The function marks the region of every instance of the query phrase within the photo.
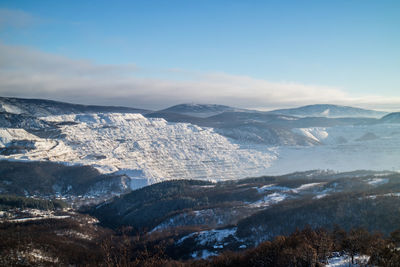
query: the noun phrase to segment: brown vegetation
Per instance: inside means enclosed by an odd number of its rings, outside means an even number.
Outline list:
[[[131,228],[124,228],[116,232],[90,224],[84,222],[90,218],[78,214],[77,217],[65,220],[48,220],[20,223],[0,223],[0,266],[30,266],[34,265],[49,266],[57,265],[64,266],[70,265],[75,266],[194,266],[202,267],[215,266],[291,266],[295,267],[310,266],[324,266],[334,251],[351,256],[360,255],[369,255],[371,264],[382,266],[399,266],[400,258],[400,253],[397,249],[400,243],[400,230],[393,232],[390,237],[386,238],[377,233],[370,233],[364,229],[354,229],[346,231],[337,227],[331,231],[307,227],[302,230],[297,230],[289,236],[279,236],[272,240],[260,244],[255,248],[239,252],[227,251],[218,256],[205,260],[194,260],[184,261],[171,258],[171,249],[174,245],[174,235],[180,233],[171,233],[149,238],[147,234],[138,234]]]

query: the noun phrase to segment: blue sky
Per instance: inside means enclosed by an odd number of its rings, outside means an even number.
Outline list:
[[[0,1],[0,54],[7,57],[7,62],[0,66],[0,83],[0,94],[10,96],[43,97],[61,100],[107,104],[118,104],[155,108],[183,102],[212,102],[264,109],[331,101],[337,104],[347,104],[384,109],[396,109],[400,101],[400,1],[189,1],[4,1]],[[11,73],[15,79],[18,75],[31,78],[24,81],[9,82]],[[73,72],[74,65],[79,66],[80,72]],[[44,66],[40,62],[47,62],[48,67]]]

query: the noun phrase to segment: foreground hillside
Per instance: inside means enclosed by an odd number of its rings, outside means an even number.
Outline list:
[[[376,233],[372,234],[365,230],[360,228],[345,231],[339,228],[332,230],[306,228],[302,230],[298,230],[287,236],[280,236],[272,240],[259,244],[256,248],[246,249],[239,252],[225,252],[217,256],[213,255],[206,259],[177,260],[172,258],[168,249],[169,239],[159,243],[146,235],[131,235],[128,228],[121,231],[114,231],[96,226],[94,218],[74,213],[70,213],[62,218],[56,216],[39,220],[28,220],[16,222],[9,221],[0,223],[0,265],[5,266],[172,266],[272,266],[280,267],[293,266],[325,266],[329,267],[346,266],[379,266],[398,266],[400,255],[396,248],[400,242],[399,231],[393,232],[390,237],[384,237]]]
[[[281,176],[262,177],[216,183],[191,180],[168,181],[148,186],[92,206],[81,206],[79,211],[60,200],[40,197],[17,197],[12,195],[0,196],[0,265],[9,266],[60,266],[75,265],[98,266],[328,266],[350,266],[351,261],[367,263],[373,266],[397,266],[400,255],[396,248],[400,243],[399,233],[400,217],[396,211],[400,203],[400,177],[398,173],[361,171],[346,173],[312,171]],[[50,166],[54,169],[42,179],[56,181],[63,169]],[[42,176],[40,167],[45,172],[46,168],[40,164],[35,173]]]
[[[95,225],[92,218],[77,214],[72,214],[66,219],[56,219],[52,218],[34,221],[0,223],[0,265],[5,266],[150,266],[175,266],[179,267],[188,266],[206,267],[211,266],[274,266],[278,267],[297,266],[315,267],[320,266],[334,267],[343,266],[398,266],[400,255],[396,248],[400,242],[399,231],[393,232],[390,237],[384,237],[376,233],[372,234],[365,230],[360,228],[345,231],[339,228],[329,231],[322,229],[313,230],[309,228],[298,230],[287,236],[279,236],[273,240],[261,243],[257,247],[236,252],[225,252],[218,256],[209,255],[208,259],[176,260],[168,255],[168,240],[158,243],[145,235],[130,236],[129,230],[115,232]]]
[[[261,243],[275,238],[280,235],[288,235],[297,229],[307,227],[333,229],[336,224],[347,230],[361,226],[371,232],[378,231],[387,235],[396,230],[400,224],[400,216],[393,212],[400,204],[400,177],[398,173],[382,173],[361,171],[348,173],[338,173],[314,171],[303,173],[296,173],[283,176],[252,178],[235,181],[213,183],[201,181],[174,181],[164,182],[140,189],[95,206],[86,211],[91,215],[97,217],[102,225],[116,229],[122,227],[132,227],[133,232],[150,232],[153,239],[161,241],[168,237],[171,241],[168,247],[169,251],[173,251],[173,256],[187,259],[215,255],[227,250],[241,250],[245,248],[254,247]]]

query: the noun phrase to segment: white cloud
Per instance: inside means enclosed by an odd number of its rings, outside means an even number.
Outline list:
[[[64,101],[93,104],[123,105],[150,108],[162,108],[171,105],[186,102],[215,103],[231,105],[240,107],[269,109],[273,108],[295,106],[317,103],[329,103],[381,108],[396,107],[400,103],[400,99],[390,99],[378,96],[352,97],[341,89],[316,85],[307,85],[290,82],[272,82],[245,76],[231,75],[224,73],[201,73],[175,69],[165,71],[160,79],[156,71],[152,75],[132,64],[124,65],[109,65],[99,64],[86,60],[76,60],[53,54],[46,53],[24,47],[9,46],[0,44],[0,95],[5,96],[47,98]]]

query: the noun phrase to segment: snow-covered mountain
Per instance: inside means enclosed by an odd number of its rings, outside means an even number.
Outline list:
[[[392,170],[399,170],[400,134],[400,124],[386,123],[382,120],[370,118],[349,118],[301,117],[253,111],[227,111],[205,118],[197,117],[171,112],[165,112],[141,114],[130,108],[81,106],[50,101],[2,98],[0,117],[0,159],[11,160],[58,162],[69,165],[87,165],[95,168],[104,174],[124,175],[129,178],[130,188],[136,188],[164,180],[179,179],[225,180],[270,174],[277,174],[314,169],[333,169],[339,171],[350,171],[355,169]],[[221,106],[207,105],[199,109],[201,114],[205,110],[218,110]],[[94,108],[103,112],[93,112]]]
[[[350,117],[360,117],[379,118],[387,114],[387,112],[384,112],[351,107],[347,106],[334,105],[326,104],[317,104],[315,105],[310,105],[296,108],[286,109],[282,109],[271,111],[269,113],[288,115],[302,117],[327,117],[331,118]]]
[[[164,113],[174,113],[191,116],[196,117],[204,118],[219,114],[224,112],[243,111],[249,111],[245,109],[241,109],[223,105],[211,104],[201,104],[189,103],[187,104],[181,104],[170,107],[159,111],[159,112]]]
[[[86,113],[109,112],[132,113],[141,113],[141,114],[149,112],[149,111],[142,109],[131,108],[127,107],[109,106],[85,105],[74,104],[56,101],[40,99],[32,99],[14,98],[0,97],[0,112],[5,112],[15,114],[28,114],[34,116],[41,116],[56,115],[65,114]]]
[[[132,188],[168,179],[211,179],[224,180],[257,175],[261,175],[275,158],[274,153],[268,149],[261,151],[241,147],[225,137],[218,134],[212,129],[184,123],[169,123],[163,119],[148,119],[139,114],[103,113],[96,114],[77,114],[41,117],[44,122],[56,124],[60,133],[57,138],[42,138],[31,133],[22,128],[0,128],[0,146],[7,148],[17,141],[29,141],[29,147],[22,148],[14,153],[3,154],[0,158],[38,161],[43,160],[93,166],[103,173],[111,173],[126,174],[132,179],[131,184]]]

